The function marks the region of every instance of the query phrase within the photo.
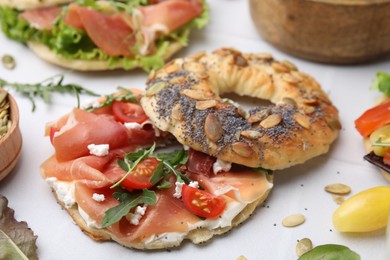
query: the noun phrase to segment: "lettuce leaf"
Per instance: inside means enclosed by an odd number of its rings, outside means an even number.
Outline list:
[[[387,74],[383,72],[377,72],[376,75],[376,77],[371,87],[371,89],[378,90],[385,94],[385,95],[390,96],[390,74]]]
[[[49,47],[51,51],[67,59],[72,60],[77,59],[89,61],[106,61],[111,68],[120,63],[127,70],[139,67],[146,71],[148,71],[162,67],[164,64],[164,57],[171,42],[177,42],[183,46],[187,46],[191,28],[201,29],[209,22],[209,9],[204,0],[202,0],[204,8],[202,14],[170,34],[159,38],[156,42],[156,53],[147,56],[137,55],[133,57],[127,57],[111,56],[105,53],[95,45],[84,31],[72,28],[66,25],[61,17],[54,23],[53,30],[49,31],[41,31],[30,27],[26,21],[19,19],[20,12],[8,7],[0,7],[0,16],[2,29],[6,36],[12,39],[25,44],[29,41],[34,41],[42,43]],[[125,10],[130,14],[133,8],[142,5],[146,5],[148,0],[125,1],[119,1],[108,1],[114,6],[120,10]],[[100,9],[95,0],[83,0],[78,2],[79,5],[86,6],[96,9]],[[137,51],[137,46],[132,47]],[[67,7],[64,7],[65,12]]]
[[[37,236],[35,236],[32,230],[28,226],[26,222],[19,222],[15,220],[14,215],[14,210],[8,207],[8,201],[5,196],[0,195],[0,259],[28,259],[33,260],[38,259],[36,251],[37,250],[36,243]]]

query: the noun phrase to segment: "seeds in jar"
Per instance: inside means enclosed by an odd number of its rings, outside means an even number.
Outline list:
[[[12,124],[11,120],[9,118],[9,101],[7,95],[8,93],[5,91],[0,91],[0,141],[2,137],[6,135]]]

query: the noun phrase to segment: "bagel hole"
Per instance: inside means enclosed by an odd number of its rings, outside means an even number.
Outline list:
[[[255,98],[247,96],[241,96],[234,93],[229,93],[221,95],[221,98],[226,98],[231,100],[239,104],[244,110],[248,111],[256,107],[261,106],[269,106],[273,104],[273,103],[267,100],[263,99]]]

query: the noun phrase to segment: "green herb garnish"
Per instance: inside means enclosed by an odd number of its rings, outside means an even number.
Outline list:
[[[107,227],[119,221],[130,212],[131,209],[141,204],[153,205],[157,202],[157,197],[154,191],[146,190],[148,189],[143,189],[141,193],[129,193],[123,190],[118,192],[114,193],[114,197],[122,203],[114,207],[107,210],[102,220],[102,227]]]
[[[84,109],[90,112],[94,111],[96,109],[108,106],[111,106],[114,101],[130,101],[134,103],[139,103],[137,97],[131,90],[123,88],[124,87],[118,87],[122,94],[118,95],[109,94],[111,95],[105,95],[105,101],[101,103],[97,106],[91,106]]]
[[[120,180],[110,187],[110,188],[114,188],[118,186],[135,168],[138,164],[152,154],[156,146],[155,142],[151,148],[147,150],[143,150],[135,152],[128,153],[124,156],[124,160],[119,160],[117,161],[119,165],[126,173]]]
[[[326,245],[322,245],[318,246],[304,254],[298,259],[301,260],[313,260],[317,259],[326,260],[345,259],[352,260],[359,260],[361,259],[359,255],[347,247],[340,245],[332,244],[328,244]]]
[[[376,75],[376,77],[371,87],[371,89],[378,90],[384,93],[385,95],[390,96],[390,74],[385,73],[381,72],[377,72]]]
[[[75,93],[77,100],[77,106],[80,107],[80,101],[79,94],[85,94],[93,96],[101,96],[77,84],[72,83],[68,84],[63,84],[64,77],[63,73],[46,79],[40,82],[31,84],[25,83],[9,82],[5,80],[0,78],[0,88],[8,87],[13,89],[17,92],[26,97],[31,101],[32,105],[32,111],[35,111],[36,105],[34,99],[36,97],[40,97],[45,103],[50,104],[51,102],[51,94],[55,92],[58,93]]]
[[[377,146],[386,147],[390,147],[390,143],[386,142],[384,142],[383,143],[382,138],[380,138],[371,145],[373,146]]]

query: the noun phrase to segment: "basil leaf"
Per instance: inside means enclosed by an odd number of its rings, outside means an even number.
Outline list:
[[[359,260],[361,259],[359,255],[351,250],[347,247],[340,245],[332,244],[328,244],[326,245],[322,245],[318,246],[306,253],[302,255],[299,259],[300,260],[335,260],[342,259],[355,260]]]
[[[371,89],[378,90],[385,94],[386,95],[390,96],[390,74],[388,74],[381,72],[377,72],[376,77],[371,87]]]
[[[130,210],[136,206],[141,204],[154,205],[157,201],[157,197],[154,191],[150,191],[146,189],[143,189],[141,194],[133,194],[129,196],[123,201],[118,205],[114,207],[107,210],[102,220],[102,227],[106,227],[110,226],[119,221],[130,212]]]

